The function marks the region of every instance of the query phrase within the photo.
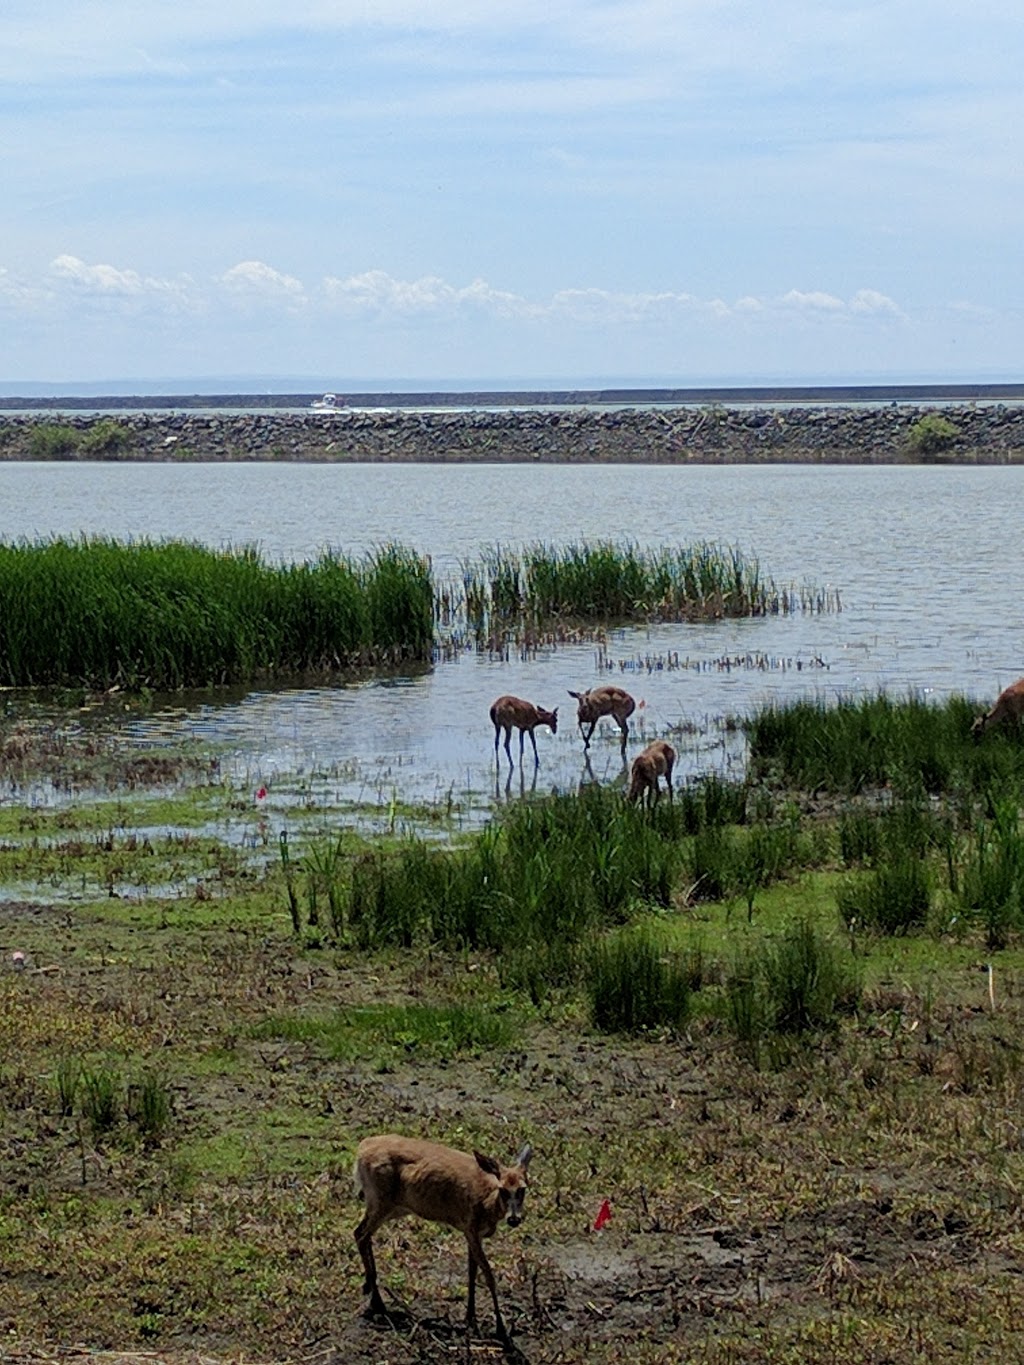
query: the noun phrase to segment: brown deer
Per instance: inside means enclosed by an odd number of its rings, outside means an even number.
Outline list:
[[[656,740],[646,747],[633,761],[627,799],[632,802],[646,798],[649,806],[657,803],[660,799],[659,776],[665,776],[670,802],[673,798],[672,774],[676,758],[676,750],[665,740]]]
[[[539,725],[547,725],[553,734],[557,734],[557,708],[553,711],[547,711],[523,699],[510,695],[505,695],[498,698],[490,708],[490,717],[495,729],[494,747],[497,760],[501,729],[505,732],[504,746],[510,766],[514,766],[510,749],[511,732],[514,727],[520,732],[520,763],[522,764],[525,736],[529,733],[535,757],[535,765],[540,763],[534,733],[535,728]]]
[[[577,716],[579,728],[582,734],[584,724],[589,724],[589,730],[583,734],[585,750],[589,748],[591,738],[598,720],[604,716],[611,716],[618,723],[621,733],[621,745],[624,753],[629,732],[628,719],[635,709],[636,705],[634,698],[622,688],[614,685],[605,685],[582,692],[569,691],[569,695],[578,700]]]
[[[365,1271],[364,1294],[368,1295],[367,1316],[387,1313],[378,1288],[372,1241],[373,1232],[385,1221],[409,1214],[463,1231],[468,1242],[468,1276],[467,1329],[476,1329],[475,1302],[476,1273],[479,1268],[492,1296],[498,1337],[507,1344],[509,1337],[500,1312],[494,1276],[481,1242],[492,1235],[503,1218],[513,1229],[523,1221],[523,1203],[528,1188],[527,1171],[533,1149],[526,1144],[512,1166],[506,1166],[476,1151],[471,1155],[438,1143],[389,1134],[365,1138],[356,1150],[355,1179],[358,1192],[365,1199],[366,1211],[354,1233]]]
[[[972,735],[977,739],[990,728],[997,725],[1006,724],[1013,726],[1019,725],[1024,716],[1024,677],[1002,691],[990,711],[976,718],[971,728]]]

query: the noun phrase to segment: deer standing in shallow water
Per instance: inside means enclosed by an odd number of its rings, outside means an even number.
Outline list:
[[[990,711],[976,718],[971,728],[972,735],[977,739],[991,727],[1002,724],[1019,725],[1024,715],[1024,677],[1002,691]]]
[[[502,1218],[513,1228],[521,1224],[532,1148],[526,1144],[513,1165],[506,1167],[493,1158],[476,1152],[471,1155],[437,1143],[394,1135],[380,1135],[363,1140],[357,1150],[355,1172],[357,1190],[365,1200],[366,1211],[354,1233],[365,1271],[364,1293],[368,1296],[366,1315],[387,1314],[378,1286],[371,1236],[383,1222],[408,1214],[458,1229],[466,1236],[469,1251],[468,1276],[467,1328],[475,1329],[475,1283],[478,1268],[492,1296],[498,1337],[507,1344],[509,1337],[499,1309],[494,1276],[481,1242],[493,1234]]]
[[[547,711],[523,699],[510,695],[504,695],[496,700],[490,708],[490,717],[495,729],[494,747],[497,760],[501,729],[505,732],[504,746],[510,766],[514,766],[510,749],[511,729],[518,728],[520,735],[520,762],[522,765],[525,735],[529,733],[535,757],[535,764],[540,764],[534,733],[535,728],[539,725],[547,725],[553,734],[557,734],[557,708],[553,711]]]
[[[649,806],[657,803],[660,799],[659,776],[665,776],[670,802],[673,798],[672,774],[676,758],[676,751],[667,741],[657,740],[646,747],[633,761],[628,796],[630,803],[646,797]]]
[[[589,730],[583,735],[585,750],[589,749],[590,741],[598,720],[604,716],[611,716],[619,726],[621,733],[621,746],[624,753],[629,732],[628,719],[635,709],[636,705],[634,698],[622,688],[614,685],[607,685],[580,692],[568,691],[578,702],[577,719],[582,734],[584,724],[589,724]]]

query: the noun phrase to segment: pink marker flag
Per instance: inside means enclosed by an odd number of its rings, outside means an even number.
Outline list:
[[[257,800],[264,800],[267,795],[267,790],[264,785],[257,789],[255,795]]]
[[[607,1198],[603,1200],[593,1225],[594,1231],[600,1231],[611,1218],[611,1212],[609,1200]]]

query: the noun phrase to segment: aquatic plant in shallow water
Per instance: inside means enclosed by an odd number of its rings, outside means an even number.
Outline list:
[[[311,563],[281,566],[268,565],[254,548],[215,550],[196,544],[86,538],[0,545],[0,683],[15,686],[79,684],[103,690],[114,686],[166,690],[312,673],[383,662],[430,659],[433,642],[433,593],[429,564],[422,556],[395,546],[385,546],[361,562],[327,552]]]
[[[634,543],[599,541],[556,546],[538,543],[519,551],[499,546],[488,550],[478,562],[465,562],[462,567],[463,599],[468,629],[480,639],[496,640],[513,628],[539,629],[552,622],[677,621],[840,609],[839,596],[833,591],[813,588],[781,589],[762,574],[758,561],[736,550],[704,542],[686,547],[643,549]],[[444,596],[449,612],[453,601],[450,593]]]

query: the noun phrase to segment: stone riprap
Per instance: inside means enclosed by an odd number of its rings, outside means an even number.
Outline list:
[[[153,461],[678,463],[943,463],[1012,464],[1024,462],[1024,404],[931,405],[895,404],[872,406],[594,408],[434,411],[340,409],[335,412],[192,414],[185,412],[133,412],[101,415],[16,413],[0,416],[0,460],[35,459]],[[937,450],[922,446],[918,423],[939,417],[956,429]]]

